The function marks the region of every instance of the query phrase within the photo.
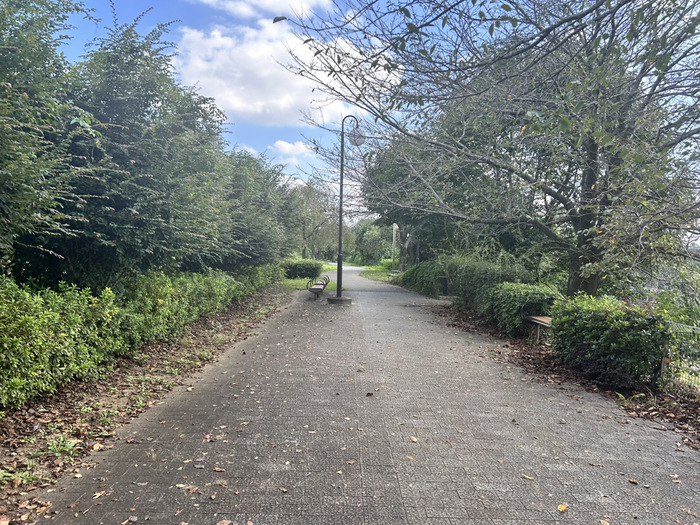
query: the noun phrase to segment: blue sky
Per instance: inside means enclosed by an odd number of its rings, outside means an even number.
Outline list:
[[[120,23],[130,23],[151,6],[151,11],[144,16],[138,27],[141,34],[146,33],[159,23],[177,21],[171,28],[169,39],[177,44],[178,54],[174,62],[179,79],[184,86],[196,86],[201,94],[215,98],[219,107],[225,111],[231,124],[227,138],[231,145],[258,154],[265,154],[272,162],[285,164],[289,174],[299,174],[320,163],[305,144],[305,137],[318,139],[324,142],[335,140],[332,135],[302,123],[302,112],[311,113],[316,121],[322,121],[334,127],[350,109],[337,101],[319,110],[318,92],[312,93],[310,82],[288,72],[278,62],[289,62],[287,47],[302,45],[292,34],[288,23],[271,23],[276,16],[290,16],[295,11],[323,10],[331,7],[331,0],[150,0],[114,0]],[[105,32],[104,28],[113,24],[109,0],[84,0],[86,7],[94,9],[100,23],[79,19],[73,21],[72,41],[62,50],[73,61],[84,53],[84,45]]]

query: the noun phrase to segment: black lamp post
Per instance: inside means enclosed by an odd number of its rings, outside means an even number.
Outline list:
[[[355,121],[355,127],[348,133],[348,137],[351,144],[355,146],[359,146],[364,143],[365,137],[359,128],[359,121],[354,115],[347,115],[342,120],[341,125],[340,148],[340,163],[339,210],[338,256],[337,265],[337,292],[335,298],[329,298],[327,302],[336,304],[351,303],[350,299],[342,297],[342,282],[343,260],[342,250],[343,232],[343,188],[344,166],[344,146],[345,132],[344,128],[346,120],[351,119]]]

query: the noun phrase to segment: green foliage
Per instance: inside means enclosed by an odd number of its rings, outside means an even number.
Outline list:
[[[653,384],[657,379],[665,352],[665,344],[668,339],[668,331],[663,319],[638,307],[630,306],[619,300],[606,296],[594,298],[582,294],[576,297],[558,300],[552,308],[552,323],[553,349],[559,360],[598,383],[621,390],[635,389]]]
[[[194,274],[165,275],[161,272],[150,272],[139,277],[123,290],[119,307],[115,302],[115,294],[108,288],[95,297],[88,290],[64,285],[58,292],[49,290],[33,293],[6,278],[0,281],[0,406],[19,407],[31,398],[50,393],[73,380],[93,380],[107,372],[115,356],[131,355],[144,343],[177,335],[189,324],[201,317],[225,310],[232,304],[254,293],[258,289],[280,279],[283,272],[277,265],[247,269],[235,278],[223,272],[212,272],[208,275]]]
[[[450,217],[482,235],[499,236],[509,250],[535,242],[568,263],[568,293],[598,294],[604,277],[646,273],[668,255],[679,255],[688,239],[697,236],[700,205],[694,188],[698,188],[697,151],[700,123],[698,79],[700,72],[700,15],[696,1],[660,0],[654,3],[613,0],[602,2],[477,1],[446,4],[438,0],[385,2],[349,0],[342,7],[295,20],[297,35],[307,48],[307,59],[296,51],[293,72],[321,80],[318,88],[367,112],[363,126],[371,127],[375,141],[359,183],[367,209],[402,225],[422,223],[427,216]],[[375,42],[391,42],[391,55],[378,56]],[[387,91],[386,74],[401,75],[401,82]],[[346,12],[362,12],[363,23],[357,25]]]
[[[366,267],[367,269],[360,274],[361,276],[371,280],[380,281],[386,282],[389,275],[393,276],[392,271],[392,259],[383,259],[380,264]]]
[[[287,237],[299,246],[298,252],[305,258],[320,260],[328,260],[333,259],[337,251],[338,235],[338,203],[335,190],[328,182],[312,175],[303,185],[293,185],[289,190],[285,213],[285,226],[292,227],[292,231],[287,233]]]
[[[124,342],[119,335],[119,311],[114,302],[114,294],[108,289],[95,298],[86,290],[79,290],[74,287],[64,287],[61,292],[45,291],[33,294],[5,278],[0,282],[0,398],[0,405],[10,407],[20,406],[29,398],[54,391],[59,387],[75,379],[87,380],[96,378],[108,370],[113,354],[123,350]]]
[[[285,276],[289,279],[297,279],[301,278],[310,279],[314,279],[320,276],[322,272],[323,266],[323,262],[301,259],[303,260],[290,260],[284,261],[281,265],[285,272]]]
[[[367,219],[363,219],[353,226],[352,230],[355,235],[355,249],[349,260],[354,264],[365,265],[373,265],[378,263],[384,258],[391,256],[392,244],[392,230],[390,226],[379,226],[373,220]]]
[[[487,313],[490,303],[488,295],[490,288],[505,282],[533,282],[533,277],[517,260],[509,258],[494,262],[472,256],[452,256],[444,259],[445,272],[448,277],[449,289],[450,294],[458,296],[465,307],[472,309],[480,313]]]
[[[207,274],[178,274],[174,276],[167,275],[162,272],[149,272],[134,279],[123,291],[123,301],[125,305],[121,311],[122,332],[127,341],[126,347],[130,353],[145,343],[178,335],[190,324],[199,318],[223,311],[231,305],[251,295],[257,290],[281,279],[282,271],[278,266],[270,265],[261,267],[248,268],[235,277],[221,271],[212,271]]]
[[[309,244],[307,236],[330,224],[331,194],[290,185],[282,167],[241,151],[229,151],[222,135],[225,116],[212,99],[198,94],[195,89],[180,85],[173,66],[174,46],[166,40],[171,24],[150,24],[152,29],[143,35],[138,29],[148,11],[128,24],[121,24],[115,11],[112,25],[92,42],[88,53],[76,64],[69,64],[59,52],[59,46],[72,28],[67,24],[75,13],[88,14],[81,3],[67,0],[26,0],[0,3],[0,272],[12,274],[18,282],[32,282],[57,289],[61,281],[98,291],[107,287],[118,288],[122,283],[150,270],[203,272],[212,267],[236,274],[246,267],[274,263]]]
[[[82,113],[65,94],[67,65],[57,49],[67,29],[67,17],[82,11],[79,5],[65,0],[6,1],[0,4],[0,254],[0,270],[10,265],[18,237],[25,235],[55,234],[64,230],[67,216],[61,207],[67,202],[78,198],[71,185],[76,175],[71,173],[67,151],[71,142],[90,132],[72,124]]]
[[[247,297],[253,294],[259,289],[274,283],[278,282],[283,279],[285,274],[284,269],[277,265],[268,264],[267,265],[251,267],[241,270],[238,274],[239,282],[243,284],[244,288],[244,293],[243,297]]]
[[[405,287],[427,296],[434,297],[438,297],[442,292],[442,285],[440,281],[440,276],[444,275],[445,270],[442,264],[436,260],[432,260],[423,262],[411,268],[399,276],[397,283]]]
[[[527,327],[526,317],[536,315],[549,315],[550,309],[555,299],[560,298],[560,294],[548,286],[542,285],[505,282],[496,285],[489,290],[487,295],[489,304],[488,309],[489,313],[496,321],[500,330],[511,337],[526,333]]]
[[[694,262],[677,268],[670,267],[666,268],[665,281],[653,283],[653,287],[658,290],[653,297],[656,310],[663,311],[664,317],[677,323],[695,326],[700,325],[700,271]],[[649,291],[647,286],[643,291],[648,297]]]

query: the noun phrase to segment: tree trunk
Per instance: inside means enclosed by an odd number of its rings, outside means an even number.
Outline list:
[[[572,251],[570,254],[570,265],[567,289],[567,295],[572,296],[581,292],[591,296],[596,296],[598,292],[600,278],[597,273],[592,274],[585,277],[581,275],[583,267],[587,264],[593,262],[591,256],[587,256],[578,251]]]
[[[577,216],[573,217],[573,225],[577,235],[577,247],[569,252],[570,263],[567,295],[571,296],[581,292],[593,296],[597,295],[599,284],[599,276],[597,271],[587,276],[582,276],[582,271],[586,266],[600,261],[600,253],[593,243],[598,225],[599,216],[599,204],[596,199],[598,192],[597,185],[599,177],[599,147],[593,138],[589,136],[584,143],[585,152],[587,160],[581,183],[581,200]]]

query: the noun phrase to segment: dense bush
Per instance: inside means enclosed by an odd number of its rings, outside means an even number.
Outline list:
[[[611,297],[591,297],[582,295],[557,301],[552,309],[552,330],[554,351],[560,361],[599,383],[621,390],[636,389],[652,383],[657,379],[665,352],[668,331],[662,318]]]
[[[123,299],[124,305],[120,312],[122,323],[122,332],[128,343],[125,348],[130,352],[147,342],[166,338],[181,333],[184,328],[199,318],[225,310],[232,304],[249,296],[258,289],[282,278],[283,271],[279,266],[268,265],[244,270],[235,277],[221,271],[212,271],[206,274],[182,274],[172,277],[159,272],[149,272],[132,281],[125,291]]]
[[[526,334],[527,326],[525,317],[535,315],[548,315],[555,299],[562,296],[549,286],[506,282],[494,286],[488,292],[488,312],[497,323],[500,330],[511,336]]]
[[[1,279],[0,289],[0,406],[20,406],[29,398],[55,391],[58,387],[76,379],[95,379],[106,370],[105,366],[111,359],[114,351],[122,351],[125,342],[119,337],[119,311],[114,302],[114,294],[107,289],[97,297],[91,296],[88,291],[65,287],[61,292],[46,291],[35,294],[21,288],[8,279]]]
[[[321,262],[312,260],[301,259],[299,260],[289,260],[282,263],[281,265],[285,272],[285,276],[290,279],[314,279],[320,276],[324,265]]]
[[[444,269],[441,263],[435,260],[423,262],[409,269],[399,276],[397,283],[404,287],[408,288],[424,295],[432,297],[438,297],[442,292],[442,286],[440,280],[440,276],[444,275]]]
[[[108,370],[115,356],[128,355],[146,342],[167,338],[180,333],[197,318],[222,311],[264,286],[282,278],[282,270],[277,265],[247,269],[235,278],[222,272],[206,274],[183,274],[171,277],[159,272],[150,272],[139,277],[123,290],[118,305],[113,292],[106,288],[97,298],[88,291],[65,286],[58,292],[49,290],[33,293],[6,278],[0,281],[0,406],[19,407],[31,398],[56,391],[59,387],[75,379],[86,380],[95,379]]]
[[[458,296],[465,307],[472,309],[480,313],[488,312],[489,302],[488,293],[491,288],[503,282],[533,282],[533,276],[521,265],[515,261],[503,262],[493,262],[483,259],[465,256],[455,256],[447,258],[443,261],[449,285],[449,294]]]

